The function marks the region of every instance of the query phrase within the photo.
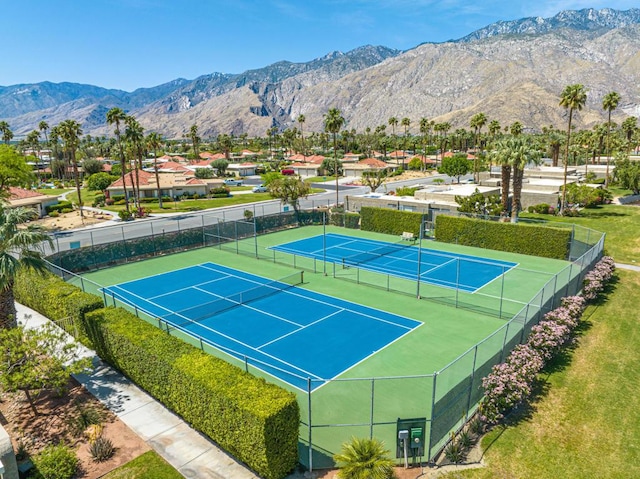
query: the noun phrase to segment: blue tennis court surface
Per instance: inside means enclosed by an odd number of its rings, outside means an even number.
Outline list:
[[[300,272],[276,282],[265,278],[211,263],[202,264],[104,288],[104,293],[129,304],[175,328],[180,329],[227,353],[260,369],[300,389],[307,390],[307,379],[332,379],[400,338],[422,324],[418,321],[295,287],[300,281]],[[316,381],[313,388],[320,386],[322,382]]]
[[[424,248],[419,248],[406,243],[394,243],[365,239],[330,233],[283,244],[271,248],[288,253],[336,263],[344,267],[355,267],[392,275],[416,281],[419,270],[421,282],[457,289],[473,293],[517,265],[515,263],[453,253],[445,253]]]

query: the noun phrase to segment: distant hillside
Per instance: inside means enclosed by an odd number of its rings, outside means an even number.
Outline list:
[[[560,92],[567,84],[582,83],[588,90],[587,107],[576,116],[576,127],[581,128],[603,121],[602,98],[608,91],[617,91],[623,99],[613,119],[640,114],[640,8],[626,11],[590,10],[564,11],[549,19],[531,18],[493,24],[456,41],[436,44],[426,43],[405,52],[378,46],[365,46],[346,53],[334,52],[306,63],[281,62],[239,74],[212,73],[190,81],[181,79],[153,88],[136,90],[130,93],[85,85],[46,83],[0,87],[0,119],[7,120],[17,137],[29,133],[44,118],[51,126],[69,117],[81,122],[85,132],[94,135],[113,134],[105,123],[105,112],[115,105],[134,115],[147,130],[157,131],[170,138],[179,138],[194,124],[198,125],[201,136],[208,138],[223,133],[263,135],[272,125],[282,129],[294,126],[300,113],[306,116],[305,131],[322,131],[322,117],[330,107],[339,107],[347,121],[348,128],[362,129],[387,123],[389,117],[408,117],[412,121],[411,132],[416,133],[420,117],[450,122],[453,128],[468,127],[470,117],[479,111],[507,126],[517,120],[530,129],[564,125],[566,111],[558,105]]]

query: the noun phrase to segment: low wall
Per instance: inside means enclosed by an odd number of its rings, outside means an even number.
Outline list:
[[[4,468],[4,472],[3,479],[18,479],[19,477],[16,459],[15,456],[10,437],[4,428],[0,424],[0,459]]]

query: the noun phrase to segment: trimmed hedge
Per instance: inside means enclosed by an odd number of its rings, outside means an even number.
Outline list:
[[[165,405],[266,479],[281,479],[295,468],[298,458],[299,405],[294,394],[201,351],[120,308],[105,308],[86,314],[87,332],[100,357],[112,364]]]
[[[423,216],[422,213],[395,210],[384,208],[362,207],[360,211],[361,222],[360,227],[362,231],[371,231],[388,234],[396,235],[400,235],[404,232],[409,232],[418,237],[420,233],[420,227]]]
[[[496,222],[470,218],[439,215],[436,219],[436,226],[435,230],[436,240],[447,243],[455,243],[463,245],[551,258],[566,260],[569,256],[572,231],[565,229],[532,225]]]
[[[77,287],[64,281],[51,273],[46,271],[41,273],[33,270],[21,270],[16,277],[14,287],[15,300],[35,310],[54,321],[70,317],[75,321],[83,321],[86,313],[104,307],[102,299],[92,294],[86,293]]]

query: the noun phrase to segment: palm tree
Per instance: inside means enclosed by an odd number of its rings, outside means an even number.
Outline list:
[[[424,117],[420,119],[420,132],[423,136],[423,156],[422,169],[424,170],[426,162],[427,141],[429,133],[433,125],[434,124]]]
[[[478,139],[480,132],[482,128],[487,122],[487,116],[483,113],[478,113],[473,115],[470,121],[470,125],[474,130],[474,146],[475,150],[474,167],[474,181],[479,182],[479,146]]]
[[[43,270],[45,265],[43,258],[45,246],[53,247],[52,238],[37,225],[29,224],[24,224],[38,217],[33,209],[20,207],[8,209],[0,203],[0,328],[5,329],[16,327],[17,323],[13,289],[16,276],[19,270],[23,268],[32,268],[38,270]]]
[[[337,476],[342,479],[390,479],[395,477],[394,468],[395,464],[393,460],[388,457],[389,452],[381,441],[375,439],[361,439],[353,437],[350,442],[342,445],[342,451],[338,454],[334,455],[334,459],[340,468]]]
[[[499,139],[493,143],[489,156],[490,162],[495,162],[495,164],[501,166],[501,198],[502,214],[506,217],[508,210],[509,189],[510,189],[512,166],[510,158],[509,143],[509,139]]]
[[[161,209],[163,208],[162,199],[162,195],[159,176],[157,158],[157,150],[161,147],[162,143],[162,138],[159,134],[155,132],[151,132],[146,139],[148,148],[152,149],[154,156],[154,169],[157,187],[157,193],[159,208]]]
[[[396,127],[398,123],[398,119],[396,117],[393,117],[389,118],[388,123],[392,128],[392,135],[394,139],[394,148],[396,156],[396,166],[397,164],[397,151],[398,147],[397,144],[397,140],[395,132],[395,127]]]
[[[331,108],[324,116],[324,128],[325,132],[333,134],[334,158],[336,181],[336,208],[339,203],[339,183],[338,179],[339,177],[337,153],[337,134],[345,124],[345,120],[338,108]]]
[[[403,170],[405,166],[404,162],[405,152],[407,148],[408,133],[411,123],[411,122],[410,118],[406,117],[405,117],[401,119],[401,124],[404,128],[404,135],[403,156]]]
[[[65,149],[73,169],[78,199],[78,206],[82,223],[84,222],[84,218],[82,206],[83,206],[81,195],[81,185],[76,156],[76,152],[80,141],[80,137],[83,133],[80,124],[74,120],[65,120],[59,124],[60,131],[60,135],[63,140]]]
[[[122,145],[120,126],[121,122],[124,122],[126,115],[124,111],[118,107],[114,107],[106,113],[106,120],[109,125],[115,125],[115,132],[119,152],[121,167],[121,176],[123,187],[125,206],[126,211],[130,212],[125,179],[126,171],[126,162]]]
[[[2,134],[2,138],[5,144],[9,144],[9,143],[14,136],[14,135],[10,128],[9,124],[5,121],[0,121],[0,133]]]
[[[609,183],[609,160],[611,155],[610,148],[611,115],[612,111],[617,108],[621,98],[617,92],[613,91],[604,96],[602,105],[604,110],[608,112],[607,128],[606,139],[607,153],[607,157],[605,179],[605,188],[607,188]]]
[[[45,145],[49,146],[48,145],[49,141],[47,132],[50,128],[48,123],[44,120],[43,120],[39,122],[38,129],[44,134],[45,138]]]
[[[522,134],[524,128],[523,124],[519,121],[516,121],[510,125],[509,128],[510,133],[514,136],[518,136]]]
[[[201,139],[198,135],[198,127],[195,123],[190,128],[189,135],[188,135],[192,142],[194,153],[195,158],[198,159],[199,157],[199,143]]]
[[[565,87],[561,95],[561,99],[559,105],[569,110],[569,114],[566,139],[566,145],[564,163],[564,168],[563,191],[560,212],[561,216],[563,214],[566,206],[566,196],[567,174],[571,133],[571,127],[574,109],[580,111],[586,103],[587,96],[586,91],[584,86],[580,84],[573,84]]]
[[[136,200],[136,207],[140,212],[140,197],[139,176],[139,172],[142,168],[142,162],[144,151],[144,129],[133,116],[126,116],[125,121],[126,126],[125,133],[126,140],[131,144],[132,148],[134,163],[135,180],[136,184],[134,188],[134,196]]]
[[[297,121],[300,125],[300,131],[302,144],[302,148],[303,158],[306,163],[306,154],[304,141],[304,137],[303,126],[306,120],[305,116],[302,114],[300,114],[297,119]]]
[[[526,136],[518,136],[512,138],[509,142],[509,153],[513,174],[513,198],[511,216],[511,222],[516,223],[518,219],[519,212],[521,208],[521,195],[523,180],[524,169],[527,164],[531,162],[537,162],[541,155],[535,147],[530,137]]]

